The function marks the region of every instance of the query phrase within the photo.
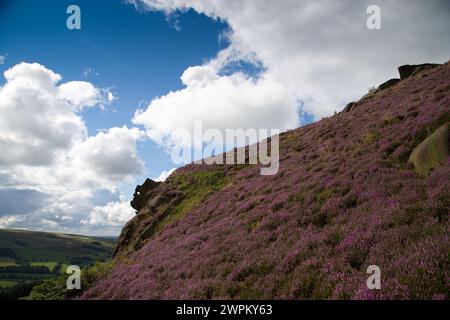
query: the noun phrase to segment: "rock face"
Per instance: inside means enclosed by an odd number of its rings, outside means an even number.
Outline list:
[[[387,81],[380,85],[379,86],[377,90],[378,91],[384,90],[388,88],[392,87],[397,84],[397,83],[401,81],[400,79],[394,78]]]
[[[415,148],[411,154],[409,160],[414,166],[417,173],[424,176],[428,175],[431,170],[443,164],[450,155],[450,121],[440,127]]]
[[[350,112],[343,112],[303,127],[279,134],[280,171],[274,176],[260,176],[261,165],[221,165],[191,164],[178,169],[164,182],[157,185],[150,183],[151,188],[137,189],[136,200],[137,214],[123,229],[116,252],[113,269],[82,295],[83,299],[436,299],[449,299],[448,276],[450,178],[450,159],[443,152],[448,136],[448,125],[440,127],[450,121],[450,63],[423,72],[423,76],[407,77],[392,88],[359,100]],[[382,290],[367,290],[367,267],[375,264],[381,268],[383,275]],[[419,176],[408,160],[412,150],[421,143],[412,157],[425,163],[427,168],[435,167],[427,176]]]
[[[159,183],[147,178],[145,182],[141,185],[138,185],[135,190],[133,197],[133,199],[130,204],[135,210],[139,211],[147,202],[149,198],[148,193],[159,185]]]
[[[153,212],[156,206],[160,204],[160,202],[155,203],[155,199],[160,199],[163,197],[159,193],[158,187],[160,183],[147,178],[143,184],[136,186],[132,201],[130,203],[131,207],[138,211],[136,216],[124,226],[118,239],[116,247],[113,254],[114,257],[128,249],[134,250],[139,247],[140,243],[139,236],[142,231],[142,216],[150,210]],[[133,243],[132,248],[128,247]],[[149,205],[149,200],[152,200]]]
[[[116,247],[114,251],[114,256],[118,256],[125,253],[135,251],[142,247],[143,242],[152,236],[157,227],[170,211],[170,209],[174,207],[182,200],[184,196],[183,192],[171,189],[170,185],[157,183],[149,179],[142,185],[136,188],[135,197],[132,202],[139,209],[136,216],[125,225],[118,239]]]
[[[343,110],[344,113],[350,112],[356,105],[356,102],[351,102],[347,104]]]
[[[413,76],[418,73],[425,70],[431,70],[441,65],[439,64],[434,64],[426,63],[428,64],[410,65],[404,65],[399,67],[398,70],[400,75],[400,79],[403,80],[412,76]]]

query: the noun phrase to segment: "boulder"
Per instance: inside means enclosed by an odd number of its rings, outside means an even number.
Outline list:
[[[450,156],[450,121],[437,129],[414,149],[409,158],[409,162],[413,164],[416,171],[419,175],[425,176],[429,174],[431,170],[443,163],[448,156]]]
[[[138,211],[144,207],[149,199],[148,193],[152,190],[156,188],[160,183],[147,178],[145,182],[141,185],[139,185],[136,187],[134,195],[133,194],[133,199],[130,203],[131,206]]]
[[[430,70],[439,66],[441,65],[439,64],[435,64],[425,63],[427,64],[411,65],[404,65],[399,67],[398,70],[400,75],[400,79],[403,80],[407,78],[415,75],[420,72],[424,70]]]
[[[343,110],[344,113],[350,112],[354,107],[356,104],[356,102],[351,102],[347,104]]]
[[[381,91],[391,87],[397,84],[397,83],[401,81],[401,80],[397,78],[392,78],[394,79],[391,79],[378,86],[378,87],[377,91]]]

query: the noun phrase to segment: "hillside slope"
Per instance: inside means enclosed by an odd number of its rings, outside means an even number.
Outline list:
[[[94,261],[104,261],[111,257],[115,243],[114,239],[101,238],[66,234],[8,229],[0,229],[0,261],[12,260],[11,264],[29,263],[38,262],[51,262],[69,264],[88,264]]]
[[[20,293],[26,296],[33,286],[43,281],[43,280],[57,277],[65,267],[63,266],[74,264],[84,267],[91,265],[95,262],[100,261],[106,261],[111,259],[115,243],[114,239],[54,233],[8,229],[0,229],[0,299],[11,298],[10,291],[15,291],[14,295]],[[17,286],[6,293],[1,288],[7,288]],[[28,288],[23,292],[16,287]]]
[[[449,243],[450,159],[445,152],[428,164],[427,175],[420,174],[408,160],[415,147],[427,150],[437,144],[421,145],[432,133],[450,121],[450,66],[446,65],[427,65],[420,68],[402,67],[402,80],[390,80],[355,103],[349,104],[343,112],[310,125],[280,135],[280,170],[276,176],[260,176],[258,165],[223,166],[189,165],[179,169],[164,183],[152,186],[145,193],[145,205],[125,227],[119,240],[113,271],[83,294],[82,298],[119,299],[216,299],[277,298],[296,299],[449,298],[448,261]],[[382,275],[382,289],[373,291],[368,290],[366,269],[370,265],[380,266]]]

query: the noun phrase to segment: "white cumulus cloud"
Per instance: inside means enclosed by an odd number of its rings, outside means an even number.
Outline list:
[[[161,172],[157,178],[153,178],[154,181],[160,182],[164,182],[177,168],[173,168],[171,169],[165,172],[165,170]]]
[[[86,107],[92,107],[100,105],[106,101],[109,101],[108,96],[103,96],[101,90],[95,87],[91,83],[83,81],[71,81],[63,84],[58,87],[59,98],[68,102],[72,106],[79,110]]]
[[[112,181],[121,181],[124,177],[137,175],[143,172],[144,166],[142,160],[138,157],[136,149],[136,141],[142,137],[142,133],[139,129],[135,128],[130,129],[125,126],[123,128],[115,127],[99,133],[95,136],[90,137],[81,143],[77,144],[71,151],[75,167],[88,169],[90,171],[106,178]]]
[[[299,123],[295,97],[278,82],[266,76],[256,80],[241,73],[235,73],[229,76],[220,76],[211,74],[209,66],[188,68],[182,77],[187,88],[172,92],[164,96],[152,100],[147,109],[137,111],[133,120],[134,123],[145,126],[149,137],[156,142],[169,146],[178,145],[182,140],[177,129],[185,129],[192,132],[195,121],[202,121],[204,129],[215,128],[224,132],[226,129],[251,128],[259,129],[268,128],[279,128],[283,130],[297,127]]]
[[[130,205],[126,198],[121,194],[119,201],[111,202],[108,203],[104,206],[95,206],[93,210],[90,213],[88,218],[81,221],[81,223],[86,225],[101,226],[109,226],[121,227],[135,215],[135,211]]]
[[[8,227],[59,230],[67,228],[81,232],[92,232],[91,224],[80,224],[96,206],[104,206],[117,200],[125,207],[126,200],[117,193],[118,187],[134,183],[134,177],[143,173],[144,164],[137,154],[137,144],[143,134],[138,128],[115,127],[100,131],[95,136],[89,136],[82,115],[84,109],[90,107],[102,107],[106,100],[114,100],[112,93],[108,95],[109,90],[98,88],[89,82],[79,81],[72,81],[61,83],[62,76],[38,63],[21,63],[4,72],[5,82],[0,88],[0,177],[2,181],[1,192],[11,204],[2,204],[2,208],[11,208],[4,212],[0,212],[0,225]],[[118,221],[123,221],[124,214],[116,218],[111,217],[110,229],[104,229],[103,233],[117,233]],[[27,195],[27,201],[36,201],[19,207],[17,201],[23,201],[23,195]]]
[[[61,80],[61,76],[39,64],[21,63],[4,72],[6,82],[0,89],[0,150],[0,164],[47,165],[53,161],[58,151],[67,150],[77,141],[82,141],[86,136],[86,128],[82,119],[74,112],[75,106],[65,99],[61,97],[60,88],[56,83]],[[71,86],[70,82],[63,85]]]

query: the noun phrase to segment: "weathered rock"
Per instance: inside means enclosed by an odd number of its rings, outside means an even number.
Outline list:
[[[440,66],[440,64],[436,64],[426,63],[427,64],[411,65],[404,65],[399,67],[398,70],[400,75],[400,79],[403,80],[425,70],[430,70],[439,66]]]
[[[450,154],[450,121],[440,127],[435,131],[414,149],[409,158],[409,162],[413,164],[417,173],[424,176],[428,175],[430,171],[440,165]]]
[[[381,91],[391,87],[397,84],[397,83],[401,81],[401,80],[397,78],[393,78],[385,82],[378,86],[378,87],[377,91]]]
[[[136,192],[146,192],[145,197],[146,201],[140,209],[137,215],[132,218],[124,227],[119,238],[114,252],[114,256],[119,256],[130,251],[138,250],[148,238],[152,237],[160,224],[176,205],[177,205],[185,198],[186,194],[182,191],[171,189],[170,184],[162,184],[160,188],[147,189],[140,186],[136,187]],[[136,194],[139,201],[143,201],[140,194]],[[152,183],[146,183],[148,187]]]
[[[356,102],[351,102],[347,104],[343,110],[344,113],[350,112],[355,106],[356,104]]]
[[[138,211],[144,207],[147,202],[149,198],[148,193],[159,185],[160,183],[147,178],[145,182],[141,185],[139,185],[136,187],[134,195],[133,194],[133,199],[130,203],[131,206]]]
[[[117,241],[117,243],[113,253],[113,257],[115,257],[119,251],[123,250],[131,239],[132,235],[135,231],[137,226],[136,225],[136,221],[135,219],[131,219],[131,220],[127,222],[123,228],[119,237]]]
[[[174,190],[166,191],[157,194],[153,196],[150,196],[145,206],[151,211],[149,212],[156,212],[158,208],[165,205],[169,203],[175,198],[180,198],[184,196],[184,193],[179,191]]]
[[[151,210],[153,210],[158,207],[163,200],[163,195],[159,194],[152,198],[151,198],[147,204],[147,207]]]

